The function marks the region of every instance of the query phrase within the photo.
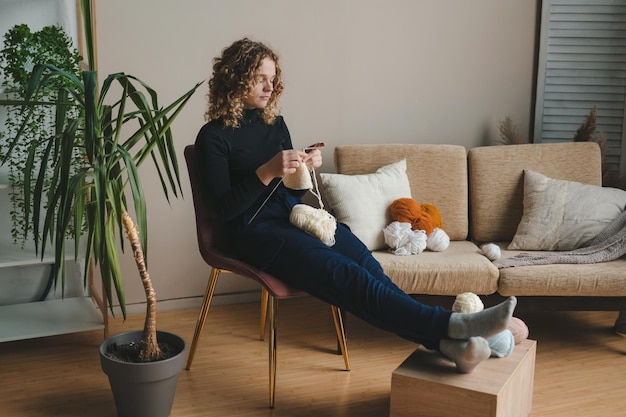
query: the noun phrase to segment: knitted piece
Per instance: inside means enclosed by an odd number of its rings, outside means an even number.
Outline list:
[[[499,268],[533,265],[560,264],[587,264],[612,261],[626,254],[626,211],[625,211],[615,219],[585,247],[569,251],[531,254],[527,253],[521,253],[513,257],[500,259],[493,263]]]
[[[390,215],[393,220],[401,222],[410,223],[413,230],[424,230],[428,236],[435,227],[432,219],[429,214],[424,211],[421,205],[411,198],[401,198],[393,201],[390,207]]]
[[[311,190],[313,186],[310,173],[305,163],[300,163],[296,170],[293,174],[288,174],[284,175],[283,180],[284,185],[288,188],[294,190]]]

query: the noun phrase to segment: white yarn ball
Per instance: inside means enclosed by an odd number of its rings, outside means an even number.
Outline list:
[[[409,237],[409,241],[407,245],[408,251],[412,254],[419,254],[425,250],[427,246],[427,236],[425,231],[421,230],[415,230],[410,233]]]
[[[329,246],[333,246],[335,243],[336,219],[324,209],[319,209],[303,204],[297,204],[292,209],[290,216],[290,222],[311,235],[317,237],[324,243]]]
[[[466,292],[456,296],[455,301],[452,307],[452,311],[458,313],[473,313],[481,311],[484,309],[484,305],[479,297],[475,294],[470,292]]]
[[[501,251],[499,247],[495,244],[493,243],[487,243],[480,246],[480,247],[482,254],[492,261],[494,261],[500,258],[501,256]]]
[[[432,251],[438,252],[445,251],[449,247],[450,243],[450,239],[448,234],[442,229],[438,228],[434,228],[434,229],[428,237],[427,244],[427,248]]]
[[[385,243],[390,247],[390,251],[396,255],[413,255],[418,254],[425,250],[427,245],[427,237],[425,231],[421,230],[417,230],[413,231],[410,223],[394,221],[384,228],[383,232]]]
[[[395,221],[388,225],[383,229],[384,241],[390,248],[395,249],[405,245],[409,240],[409,236],[412,230],[410,223]]]

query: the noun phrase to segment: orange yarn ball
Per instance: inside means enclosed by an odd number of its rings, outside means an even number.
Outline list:
[[[437,207],[430,203],[422,203],[421,205],[422,211],[428,214],[432,220],[434,227],[438,228],[443,229],[443,222],[442,217]]]
[[[435,228],[434,222],[429,214],[423,210],[421,205],[411,198],[401,198],[392,202],[390,209],[391,218],[395,221],[410,223],[413,230],[424,230],[428,236]]]
[[[412,223],[414,219],[421,217],[422,213],[422,209],[419,203],[414,200],[410,198],[399,198],[392,202],[390,206],[390,213],[392,218],[396,221],[410,223]]]

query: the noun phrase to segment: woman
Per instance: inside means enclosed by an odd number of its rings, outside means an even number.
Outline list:
[[[224,49],[221,56],[214,59],[213,74],[209,82],[207,123],[200,131],[196,140],[196,156],[216,215],[223,223],[227,239],[233,244],[238,258],[328,303],[339,307],[380,328],[439,351],[456,363],[459,372],[468,373],[491,355],[487,339],[507,328],[516,303],[514,296],[498,305],[474,314],[453,313],[440,307],[433,308],[417,302],[393,284],[365,246],[342,224],[337,225],[334,245],[329,246],[291,224],[289,218],[292,207],[300,202],[304,192],[287,189],[281,181],[283,176],[294,173],[301,163],[311,170],[322,166],[321,143],[312,145],[307,152],[293,149],[290,135],[278,106],[283,87],[278,56],[264,44],[244,38]]]

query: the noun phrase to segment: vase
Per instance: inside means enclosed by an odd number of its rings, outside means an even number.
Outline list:
[[[178,336],[167,332],[157,331],[157,339],[159,343],[169,344],[173,354],[170,358],[158,361],[137,363],[133,362],[126,362],[113,358],[109,355],[110,349],[114,344],[121,345],[133,342],[139,343],[142,336],[142,331],[132,331],[113,336],[104,341],[99,347],[102,369],[108,377],[119,417],[166,417],[170,415],[175,394],[179,373],[183,370],[186,354],[186,345],[184,340]]]

